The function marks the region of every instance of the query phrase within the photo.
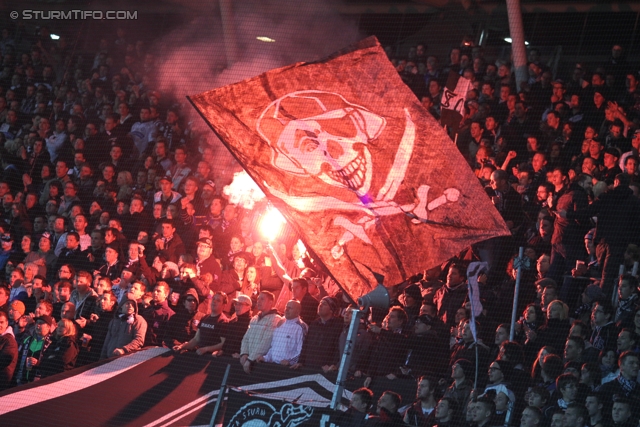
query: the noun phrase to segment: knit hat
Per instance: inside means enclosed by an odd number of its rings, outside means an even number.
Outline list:
[[[426,325],[432,325],[433,321],[432,317],[426,314],[421,314],[423,315],[418,316],[416,320],[416,322],[418,322],[422,323]]]
[[[584,295],[588,297],[591,301],[600,300],[604,298],[605,296],[602,290],[599,286],[594,284],[589,284],[584,291]]]
[[[26,309],[24,303],[18,300],[14,300],[10,305],[13,310],[18,312],[21,316],[24,315]]]
[[[200,301],[199,300],[199,298],[197,292],[194,288],[190,288],[184,293],[183,298],[185,299],[190,296],[194,298],[195,298],[196,302]]]
[[[473,378],[475,370],[474,369],[474,365],[467,359],[466,359],[460,358],[462,359],[457,359],[454,363],[454,365],[459,365],[462,369],[466,378],[469,379]]]
[[[404,292],[406,296],[412,297],[413,299],[417,301],[421,301],[422,299],[422,295],[421,290],[419,286],[415,284],[412,284],[405,288]]]
[[[328,304],[332,311],[335,315],[338,311],[338,307],[339,308],[337,300],[332,297],[326,296],[321,299],[320,304],[324,303]]]

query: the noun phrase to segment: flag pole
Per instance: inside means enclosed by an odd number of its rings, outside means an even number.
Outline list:
[[[334,389],[330,408],[334,410],[338,410],[344,392],[346,379],[350,364],[356,337],[360,322],[362,311],[354,308],[352,311],[352,316],[342,356],[338,374],[336,381],[336,386]]]
[[[510,336],[509,340],[514,342],[515,332],[515,328],[517,312],[518,297],[523,268],[524,247],[521,246],[519,249],[518,260],[517,272],[515,285],[514,290],[513,302],[512,311],[510,332]]]
[[[226,394],[227,386],[227,382],[231,366],[229,363],[227,366],[222,380],[220,389],[216,403],[209,425],[209,427],[214,427],[217,416],[221,405],[224,400]]]

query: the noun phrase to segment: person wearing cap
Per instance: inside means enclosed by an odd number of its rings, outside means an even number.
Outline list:
[[[220,290],[221,290],[231,296],[234,296],[241,289],[246,272],[246,270],[249,264],[251,256],[246,252],[243,251],[235,254],[233,261],[233,268],[222,272],[222,275],[220,281]]]
[[[160,221],[161,227],[161,235],[154,241],[157,253],[169,261],[176,263],[178,263],[180,255],[185,254],[186,252],[185,246],[180,236],[176,232],[176,228],[173,220],[166,218]]]
[[[228,296],[223,292],[218,291],[214,293],[210,301],[211,314],[203,318],[198,325],[198,329],[195,335],[190,341],[174,346],[173,350],[178,352],[195,350],[197,355],[214,354],[222,350],[228,335],[228,325],[229,319],[224,313],[224,309],[228,302]]]
[[[318,315],[317,319],[310,324],[298,362],[291,367],[294,369],[303,366],[322,368],[326,371],[332,365],[338,365],[338,358],[339,337],[342,331],[343,319],[336,317],[339,311],[338,303],[336,299],[332,297],[324,297],[319,303],[317,311]]]
[[[409,328],[413,327],[415,321],[419,314],[420,308],[423,300],[422,293],[420,286],[416,284],[413,284],[406,287],[404,291],[404,303],[403,307],[407,315],[408,319],[407,327]]]
[[[600,285],[608,299],[613,294],[614,282],[618,278],[619,266],[624,263],[624,254],[629,244],[640,240],[640,201],[634,196],[633,191],[629,188],[630,180],[626,174],[618,174],[615,178],[613,187],[584,209],[577,211],[558,211],[559,215],[571,220],[587,220],[592,217],[597,217],[596,230],[594,240],[597,258],[602,269],[602,277]]]
[[[258,312],[251,320],[248,328],[242,339],[240,353],[240,362],[245,372],[250,373],[253,364],[259,357],[263,356],[268,352],[271,345],[275,329],[283,319],[274,308],[275,301],[275,297],[271,292],[265,291],[261,291],[257,298],[256,307]]]
[[[194,338],[201,320],[205,317],[204,313],[198,310],[199,299],[197,291],[192,288],[186,290],[182,297],[182,305],[177,307],[175,314],[171,317],[167,323],[166,332],[164,336],[164,345],[170,348],[187,342]]]
[[[169,285],[163,281],[159,281],[156,285],[153,291],[153,297],[151,305],[144,310],[141,314],[148,324],[146,332],[144,346],[161,346],[164,340],[167,329],[167,324],[171,317],[176,314],[173,309],[169,307],[167,299],[171,291]]]
[[[622,169],[618,165],[618,161],[621,156],[619,148],[614,147],[609,147],[604,150],[603,159],[603,163],[604,167],[601,173],[601,180],[605,181],[608,186],[612,185],[615,178],[618,174],[622,173]]]
[[[199,180],[201,189],[200,196],[200,202],[196,208],[196,214],[202,216],[206,216],[210,213],[211,205],[213,200],[216,195],[216,187],[214,181],[208,179],[203,179],[198,176],[198,172],[194,177]],[[209,165],[205,162],[202,161],[198,163],[198,170],[202,169],[201,168],[201,164]],[[202,173],[207,173],[205,169]]]
[[[107,277],[113,282],[117,284],[121,273],[123,269],[123,265],[119,260],[119,246],[116,242],[112,242],[106,246],[105,251],[105,261],[97,271],[97,273],[102,277]]]
[[[251,319],[251,314],[252,300],[248,295],[238,294],[232,301],[235,312],[228,325],[228,338],[224,346],[224,353],[231,355],[235,358],[239,358],[241,354],[241,346],[243,338],[248,329]]]
[[[473,386],[474,373],[475,367],[468,359],[458,359],[452,364],[451,371],[451,378],[454,380],[444,393],[444,397],[453,399],[462,408],[466,408],[470,397]]]
[[[200,238],[196,244],[196,277],[201,277],[208,273],[212,275],[213,281],[212,285],[212,290],[217,287],[222,275],[222,271],[220,265],[213,255],[214,247],[213,242],[211,238]]]
[[[51,334],[55,329],[56,326],[54,318],[48,315],[45,315],[35,318],[35,323],[34,334],[28,336],[20,343],[18,348],[19,356],[18,364],[14,379],[17,384],[25,384],[33,381],[37,374],[37,369],[43,352],[51,343]]]
[[[176,203],[180,200],[181,196],[178,192],[172,190],[172,182],[170,178],[166,176],[162,176],[159,181],[160,191],[156,192],[153,199],[154,203],[162,203],[165,207],[171,204]]]
[[[430,315],[424,314],[416,318],[413,328],[413,333],[409,337],[407,346],[408,350],[406,360],[396,373],[397,376],[409,376],[414,378],[425,375],[436,376],[446,369],[446,358],[441,356],[447,355],[449,351],[447,337],[442,336],[438,336],[437,332],[432,328],[433,320]]]

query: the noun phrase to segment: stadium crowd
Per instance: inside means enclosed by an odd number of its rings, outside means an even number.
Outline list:
[[[52,42],[45,27],[34,37],[21,26],[2,29],[0,40],[0,199],[0,390],[15,387],[102,359],[132,353],[146,346],[166,346],[177,352],[233,356],[249,375],[261,363],[281,364],[283,370],[309,366],[326,372],[337,371],[351,316],[347,298],[294,240],[269,245],[256,230],[257,212],[235,206],[222,196],[211,166],[217,161],[208,140],[190,127],[187,109],[157,89],[157,58],[121,28],[113,38],[100,39],[95,54],[84,57],[71,49],[64,37]],[[509,62],[486,60],[480,47],[453,48],[443,67],[423,43],[410,50],[408,58],[389,58],[432,116],[439,118],[444,84],[451,71],[472,80],[460,126],[449,131],[513,234],[483,242],[448,262],[389,289],[392,304],[388,312],[373,312],[360,325],[348,373],[364,385],[354,393],[343,425],[481,426],[636,426],[640,415],[640,302],[637,277],[640,258],[640,181],[638,170],[640,143],[640,77],[616,44],[607,63],[591,67],[578,63],[570,75],[555,80],[536,49],[529,49],[529,79],[517,89]],[[474,339],[467,288],[467,263],[472,260],[487,261],[490,271],[477,277],[483,309],[474,322],[478,337]],[[368,387],[379,378],[416,380],[416,401],[404,403],[392,389],[376,397]],[[515,340],[509,341],[512,298],[518,265],[522,268]],[[515,257],[519,246],[525,247],[524,258]]]

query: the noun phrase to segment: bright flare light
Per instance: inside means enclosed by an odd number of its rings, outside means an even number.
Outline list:
[[[276,40],[266,36],[257,36],[256,39],[263,42],[267,42],[272,43],[276,41]]]
[[[248,174],[245,171],[234,173],[234,178],[231,184],[224,187],[223,192],[229,199],[229,203],[243,207],[241,208],[252,210],[256,202],[262,201],[265,197],[263,192]]]
[[[270,242],[274,241],[278,236],[281,232],[286,221],[283,215],[275,208],[269,207],[262,216],[259,225],[259,229],[261,234]]]
[[[60,38],[60,36],[55,34],[50,34],[50,38],[53,40],[59,40]]]

